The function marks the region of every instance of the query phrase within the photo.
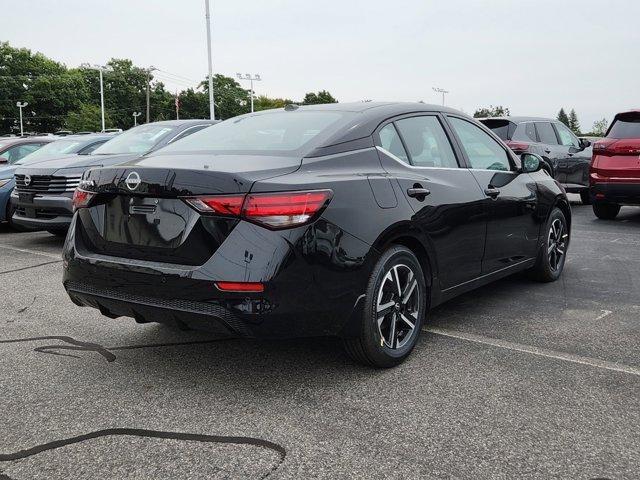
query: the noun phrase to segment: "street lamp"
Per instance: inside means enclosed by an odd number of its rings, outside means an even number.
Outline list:
[[[23,120],[22,109],[27,106],[28,106],[28,102],[17,102],[16,105],[19,109],[20,127],[20,133],[22,137],[24,135],[23,128]]]
[[[433,91],[437,92],[438,93],[442,93],[442,104],[444,107],[445,103],[445,94],[451,93],[450,92],[441,88],[433,87]]]
[[[250,82],[250,87],[251,107],[251,111],[253,114],[254,110],[254,95],[253,82],[256,81],[261,81],[261,78],[259,74],[252,75],[247,73],[247,74],[236,73],[237,77],[240,80],[249,80]]]
[[[208,61],[208,81],[209,93],[210,115],[210,119],[213,120],[215,119],[215,107],[213,86],[212,67],[212,56],[211,37],[210,14],[210,4],[209,0],[205,0],[205,13],[206,23],[207,39]]]
[[[111,70],[106,66],[93,64],[95,65],[86,64],[82,64],[83,67],[100,71],[99,72],[100,91],[101,109],[101,121],[102,131],[106,130],[105,121],[105,116],[104,95],[103,72]]]
[[[145,69],[147,74],[146,79],[146,123],[150,123],[150,78],[151,72],[152,72],[158,69],[157,68],[153,66],[148,67],[150,68]]]
[[[133,112],[134,122],[134,127],[137,126],[137,117],[138,117],[143,113],[141,112]]]

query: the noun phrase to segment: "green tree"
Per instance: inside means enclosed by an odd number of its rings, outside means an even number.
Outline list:
[[[592,135],[601,137],[605,135],[608,128],[608,122],[606,118],[604,118],[600,120],[593,123],[592,131]]]
[[[257,111],[271,109],[282,108],[286,105],[295,103],[290,99],[276,98],[272,98],[262,95],[254,99],[254,109]]]
[[[474,114],[474,118],[496,117],[509,116],[510,112],[508,107],[490,105],[489,108],[485,107],[477,109]]]
[[[235,79],[219,74],[215,74],[213,78],[213,82],[216,118],[223,120],[250,112],[250,105],[249,90],[243,89]],[[204,118],[209,118],[208,87],[208,77],[199,85],[203,90],[207,100],[207,114]]]
[[[180,99],[180,117],[186,119],[200,119],[209,118],[209,102],[208,95],[203,92],[190,88],[181,92],[179,97]]]
[[[74,132],[85,131],[101,131],[101,108],[93,104],[81,104],[77,111],[69,112],[66,116],[64,123],[64,127]],[[111,124],[111,120],[107,114],[105,114],[105,122],[107,125]]]
[[[564,109],[565,108],[561,108],[557,116],[557,120],[561,122],[570,128],[570,123],[569,118],[566,113]]]
[[[338,103],[338,100],[333,97],[327,90],[322,90],[316,93],[312,92],[306,93],[306,94],[302,102],[303,105],[321,104]]]
[[[569,118],[569,127],[576,135],[580,135],[581,133],[581,129],[577,115],[574,108],[570,111]]]

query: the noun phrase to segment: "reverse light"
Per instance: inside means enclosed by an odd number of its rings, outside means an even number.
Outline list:
[[[264,292],[264,284],[259,282],[224,282],[215,282],[216,287],[221,291],[230,292],[250,292],[259,293]]]
[[[327,205],[332,198],[333,192],[328,190],[321,190],[264,193],[258,193],[242,195],[221,195],[185,198],[185,201],[199,212],[225,216],[239,217],[264,226],[271,229],[289,228],[305,224],[315,218]]]
[[[74,191],[72,202],[73,208],[74,211],[80,208],[84,208],[88,207],[88,206],[95,195],[95,193],[77,188]]]

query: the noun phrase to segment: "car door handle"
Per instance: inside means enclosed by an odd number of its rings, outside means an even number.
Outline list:
[[[407,189],[407,195],[414,198],[423,197],[430,195],[431,191],[427,189],[422,187],[413,187]]]
[[[499,196],[501,192],[500,189],[492,187],[489,187],[484,190],[485,195],[494,199],[498,197]]]

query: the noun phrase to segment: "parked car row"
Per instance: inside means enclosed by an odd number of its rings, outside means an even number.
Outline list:
[[[247,114],[214,125],[208,120],[169,121],[143,125],[113,137],[88,153],[48,157],[45,150],[63,152],[63,144],[49,143],[42,155],[13,162],[15,187],[11,195],[12,221],[18,225],[67,235],[63,249],[64,286],[74,304],[96,308],[106,317],[130,316],[140,323],[159,322],[247,337],[272,338],[325,335],[341,337],[350,356],[367,365],[390,368],[404,360],[415,347],[427,310],[458,295],[516,272],[526,271],[538,281],[553,282],[561,276],[571,240],[571,210],[566,191],[578,192],[600,218],[613,218],[622,204],[640,204],[640,113],[628,112],[617,115],[606,137],[592,147],[557,121],[528,117],[473,120],[457,110],[424,104],[371,103],[295,106]]]

